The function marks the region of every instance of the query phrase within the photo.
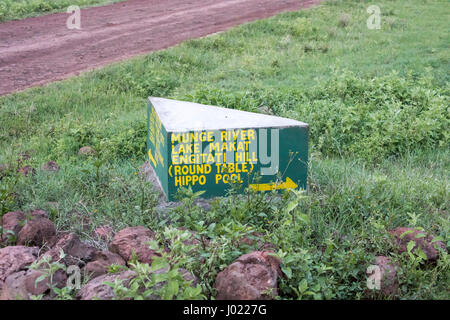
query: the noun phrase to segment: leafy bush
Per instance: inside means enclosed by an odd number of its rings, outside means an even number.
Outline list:
[[[364,159],[370,162],[377,162],[386,157],[397,156],[422,148],[448,147],[450,118],[448,97],[444,88],[439,88],[434,85],[432,77],[426,76],[416,79],[410,74],[402,78],[396,73],[371,79],[361,78],[350,72],[342,71],[329,80],[314,86],[311,90],[304,91],[300,89],[282,88],[275,90],[256,90],[242,93],[232,93],[225,90],[203,87],[186,96],[187,99],[197,102],[255,111],[262,106],[272,107],[277,115],[295,118],[310,124],[311,150],[327,156],[351,156]]]
[[[71,120],[69,116],[62,119],[56,127],[52,129],[51,150],[56,159],[66,158],[77,154],[78,150],[84,146],[93,146],[102,157],[107,159],[116,158],[120,158],[124,159],[132,157],[138,154],[145,154],[146,145],[145,143],[147,134],[146,129],[146,120],[144,119],[131,122],[124,122],[120,125],[113,128],[101,128],[96,122],[86,122],[82,123]]]
[[[137,300],[150,299],[162,299],[166,300],[179,299],[192,300],[199,299],[203,299],[202,289],[200,285],[193,286],[192,281],[186,280],[180,267],[186,267],[192,263],[194,259],[188,254],[193,250],[195,246],[189,245],[184,245],[184,241],[188,240],[191,235],[187,232],[172,228],[166,228],[159,239],[151,242],[148,246],[160,254],[160,257],[154,256],[151,264],[141,263],[136,260],[129,263],[131,268],[137,275],[130,281],[128,285],[124,285],[124,281],[117,279],[113,282],[107,282],[106,284],[112,287],[115,293],[116,299],[133,299]],[[160,243],[168,243],[169,251],[167,252],[160,248]]]

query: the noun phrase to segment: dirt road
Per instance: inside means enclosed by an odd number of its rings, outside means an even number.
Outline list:
[[[0,24],[0,96],[27,88],[66,78],[94,68],[137,55],[169,47],[187,39],[196,38],[227,29],[233,26],[258,19],[265,18],[284,11],[295,10],[317,4],[319,0],[132,0],[101,7],[88,8],[81,11],[81,30],[71,30],[66,27],[66,22],[70,14],[62,13],[49,15],[17,21],[13,21]]]

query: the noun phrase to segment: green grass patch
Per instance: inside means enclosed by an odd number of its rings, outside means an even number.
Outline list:
[[[189,228],[210,239],[212,246],[196,250],[205,260],[185,259],[182,266],[195,272],[207,297],[215,295],[212,287],[216,274],[242,254],[255,249],[241,244],[239,239],[254,232],[262,232],[265,241],[278,246],[286,278],[280,281],[280,299],[362,299],[367,280],[365,270],[375,255],[387,255],[399,265],[400,299],[448,299],[449,261],[446,254],[434,265],[420,263],[406,255],[393,253],[387,230],[400,226],[421,228],[443,239],[450,247],[448,202],[449,142],[449,90],[448,1],[380,1],[382,23],[380,31],[366,28],[368,1],[330,1],[311,9],[283,14],[201,39],[187,41],[175,47],[120,63],[72,79],[0,98],[0,163],[8,163],[11,169],[4,174],[0,182],[5,194],[14,195],[1,201],[2,210],[41,208],[48,209],[59,229],[72,230],[89,240],[94,227],[107,224],[117,230],[129,225],[145,225],[162,235],[167,226]],[[216,200],[208,213],[192,204],[194,195],[185,192],[182,207],[164,213],[156,208],[157,195],[138,173],[145,158],[147,96],[160,96],[288,117],[308,122],[311,130],[309,191],[303,195],[285,193],[280,197],[250,193],[240,197],[235,194]],[[45,161],[56,160],[61,167],[60,173],[48,174],[37,170],[36,176],[24,178],[15,173],[17,153],[29,150],[33,157],[25,163],[38,169]],[[78,148],[89,144],[98,151],[98,157],[86,159],[77,156]],[[58,202],[58,209],[51,209],[49,202]]]
[[[2,0],[0,3],[0,22],[20,19],[51,13],[65,11],[69,6],[76,5],[82,7],[97,5],[103,5],[121,1],[119,0]]]

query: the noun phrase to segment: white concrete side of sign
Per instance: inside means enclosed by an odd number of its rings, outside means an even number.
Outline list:
[[[179,132],[230,129],[261,128],[309,127],[306,123],[290,119],[280,117],[261,114],[225,108],[162,98],[150,97],[149,100],[153,106],[165,128],[169,132]]]

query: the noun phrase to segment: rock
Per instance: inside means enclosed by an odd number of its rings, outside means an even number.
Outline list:
[[[85,273],[92,279],[103,275],[107,273],[110,266],[113,265],[125,266],[126,264],[125,260],[117,254],[107,251],[99,251],[94,254],[93,261],[87,263],[86,267],[84,269]]]
[[[124,272],[103,275],[95,278],[91,280],[80,289],[77,294],[75,298],[82,300],[91,300],[95,299],[102,300],[112,300],[115,296],[113,288],[105,284],[105,282],[113,282],[117,279],[122,280],[124,285],[128,287],[130,280],[134,278],[137,274],[133,271],[122,271]]]
[[[264,241],[264,234],[259,232],[253,232],[240,238],[238,246],[242,248],[249,247],[255,248],[259,251],[276,251],[277,249],[276,245]]]
[[[86,300],[98,299],[101,300],[111,300],[115,298],[114,290],[104,282],[113,282],[117,279],[122,280],[124,286],[128,287],[130,283],[137,275],[134,271],[129,270],[116,273],[102,275],[91,280],[79,290],[76,296],[77,299]],[[179,271],[183,278],[187,281],[191,281],[191,286],[196,286],[199,280],[188,271],[180,268]],[[168,282],[164,281],[157,284],[153,287],[154,291],[161,288]],[[160,297],[154,295],[150,295],[145,299],[156,300],[160,299]],[[153,272],[159,274],[168,270],[160,270]],[[140,288],[141,293],[149,288]],[[153,273],[151,271],[149,276]]]
[[[98,250],[82,242],[76,234],[72,233],[64,233],[60,234],[53,239],[51,243],[52,248],[41,257],[40,259],[48,255],[52,256],[51,257],[51,261],[58,261],[60,258],[60,253],[61,249],[64,253],[66,255],[62,261],[66,266],[75,265],[83,267],[94,258],[95,255]]]
[[[276,245],[267,242],[263,244],[262,249],[260,246],[259,250],[268,251],[276,251],[278,250]]]
[[[83,146],[85,147],[80,148],[78,154],[80,156],[91,156],[96,154],[94,153],[96,153],[94,149],[88,146]]]
[[[251,233],[244,236],[240,238],[239,243],[242,245],[252,246],[255,245],[262,245],[263,243],[262,239],[264,238],[264,234],[263,234],[259,232],[251,232]]]
[[[159,254],[153,250],[149,248],[148,242],[154,238],[154,233],[150,230],[141,226],[136,227],[132,227],[126,228],[118,232],[114,237],[113,241],[109,245],[109,250],[120,255],[124,259],[128,262],[132,260],[132,252],[134,252],[138,260],[143,263],[147,263],[151,264],[153,255],[159,256]]]
[[[377,256],[375,260],[374,265],[378,266],[380,274],[379,275],[380,285],[379,289],[372,289],[374,290],[366,289],[366,295],[370,297],[383,297],[381,298],[393,297],[398,294],[399,286],[397,275],[396,266],[394,266],[388,257],[382,256]],[[368,274],[367,272],[368,276],[372,275],[376,276],[373,272]]]
[[[55,161],[50,161],[42,165],[41,169],[42,171],[55,172],[60,170],[59,166],[58,165]]]
[[[108,226],[101,226],[97,228],[96,228],[93,233],[94,238],[101,239],[99,240],[107,241],[111,240],[114,236],[114,232],[112,228]]]
[[[217,300],[263,300],[270,299],[278,294],[277,287],[277,277],[281,275],[280,266],[281,261],[277,258],[269,255],[270,251],[255,251],[242,256],[221,272],[217,276],[214,287],[217,289],[218,293],[216,297]]]
[[[0,293],[2,290],[3,284],[7,277],[12,274],[25,269],[28,266],[34,262],[37,258],[39,250],[35,247],[15,246],[11,246],[0,249]]]
[[[253,239],[253,237],[252,236],[248,237],[250,236],[245,236],[241,237],[239,241],[240,245],[253,246],[255,244],[255,240],[257,240],[258,239]]]
[[[35,169],[30,166],[27,165],[27,166],[22,167],[18,169],[18,172],[24,176],[34,175],[35,173]]]
[[[0,242],[4,244],[8,243],[8,231],[13,231],[17,239],[17,237],[25,222],[26,217],[24,213],[20,211],[16,211],[14,212],[9,212],[4,215],[1,220],[1,225],[3,229],[3,234],[1,237]]]
[[[418,247],[422,249],[426,256],[428,261],[436,261],[439,257],[439,253],[437,249],[439,247],[446,251],[446,247],[444,243],[440,241],[433,242],[434,236],[430,235],[426,236],[425,232],[411,228],[400,227],[388,232],[394,237],[394,243],[400,253],[407,252],[407,246],[410,241],[414,241],[415,245],[413,251]],[[410,232],[402,236],[406,232]]]
[[[16,239],[18,238],[19,234],[23,227],[27,222],[27,218],[32,217],[30,218],[39,217],[47,218],[47,213],[43,210],[36,209],[38,210],[32,210],[28,215],[21,211],[9,212],[3,216],[0,225],[4,228],[3,236],[0,240],[1,243],[6,244],[10,233],[7,233],[7,231],[12,231],[15,235]]]
[[[34,209],[36,210],[32,210],[30,213],[32,217],[35,217],[48,218],[48,215],[46,211],[44,210],[38,209]]]
[[[20,231],[18,235],[17,245],[30,245],[41,246],[54,237],[56,233],[56,228],[52,221],[44,217],[39,216],[35,216],[28,220],[24,226]]]
[[[37,270],[29,270],[25,271],[19,271],[8,276],[5,281],[0,299],[3,300],[29,300],[33,296],[43,295],[47,298],[53,295],[50,284],[49,278],[47,277],[36,283],[36,281],[43,273]],[[53,286],[60,288],[65,287],[67,279],[66,273],[62,270],[58,270],[52,277]]]

